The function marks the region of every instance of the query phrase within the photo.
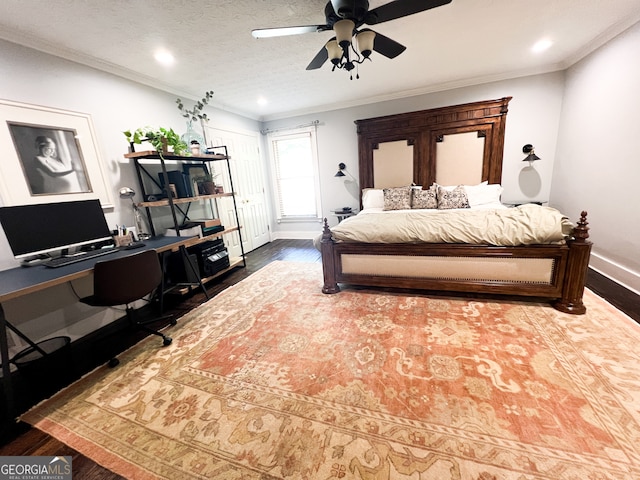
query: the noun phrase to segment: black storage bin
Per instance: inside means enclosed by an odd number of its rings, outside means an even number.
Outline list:
[[[195,273],[186,261],[181,252],[172,252],[169,257],[167,267],[167,273],[170,283],[177,284],[187,283],[188,284],[194,284],[200,281],[198,269],[199,269],[197,255],[189,253],[189,259],[191,263],[195,268]]]

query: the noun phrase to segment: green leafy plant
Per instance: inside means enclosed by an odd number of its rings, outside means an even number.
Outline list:
[[[221,176],[221,173],[216,174],[214,173],[209,173],[205,174],[199,175],[194,178],[196,182],[200,183],[205,182],[213,182],[215,183],[217,178]]]
[[[194,105],[192,109],[186,109],[183,102],[179,97],[176,101],[178,108],[183,116],[191,121],[202,120],[208,123],[209,119],[206,114],[202,112],[202,111],[212,97],[213,97],[214,91],[206,91],[204,97]]]
[[[200,175],[195,178],[198,188],[199,192],[203,194],[212,194],[217,193],[216,180],[221,174],[207,173],[209,174]]]
[[[185,156],[190,155],[190,150],[186,143],[182,141],[179,135],[171,128],[167,129],[162,127],[157,128],[146,126],[132,131],[128,130],[123,132],[128,142],[136,144],[140,144],[144,141],[148,141],[160,154],[164,153],[165,147],[172,147],[174,155]]]

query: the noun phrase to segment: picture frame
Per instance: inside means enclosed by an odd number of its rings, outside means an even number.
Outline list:
[[[58,109],[0,99],[0,152],[3,159],[0,163],[0,202],[6,206],[91,199],[99,199],[103,209],[113,208],[113,201],[98,148],[96,134],[89,114]]]
[[[206,164],[202,163],[196,164],[183,164],[183,173],[189,178],[190,185],[194,185],[198,177],[202,177],[210,173]],[[205,193],[200,191],[195,190],[193,195],[200,194]]]

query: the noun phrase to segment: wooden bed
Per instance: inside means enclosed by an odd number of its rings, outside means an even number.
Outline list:
[[[460,292],[474,294],[490,294],[549,299],[556,309],[569,314],[583,314],[586,310],[582,300],[591,248],[588,232],[587,212],[582,212],[569,239],[565,243],[521,246],[495,246],[491,245],[414,243],[406,244],[338,242],[333,239],[326,218],[321,243],[324,278],[323,293],[332,294],[340,291],[339,283],[368,286],[416,289],[440,292]],[[393,187],[413,183],[428,186],[435,182],[445,185],[472,184],[487,180],[490,184],[501,183],[505,125],[510,97],[501,99],[356,121],[358,130],[360,189]],[[452,153],[451,146],[466,149],[461,161],[459,153]],[[479,152],[476,166],[468,163],[474,152]],[[394,158],[388,159],[378,153],[385,150]],[[526,276],[529,271],[537,270],[535,278]],[[462,167],[454,162],[464,161]]]

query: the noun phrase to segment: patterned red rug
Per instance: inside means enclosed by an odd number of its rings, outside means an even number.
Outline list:
[[[161,349],[156,338],[148,339],[121,356],[119,368],[101,368],[26,414],[22,418],[120,475],[130,478],[306,479],[637,480],[640,476],[640,327],[594,294],[585,291],[586,316],[563,315],[547,305],[386,293],[351,288],[333,296],[320,293],[322,277],[320,264],[275,262],[186,315],[172,331],[173,345]]]

